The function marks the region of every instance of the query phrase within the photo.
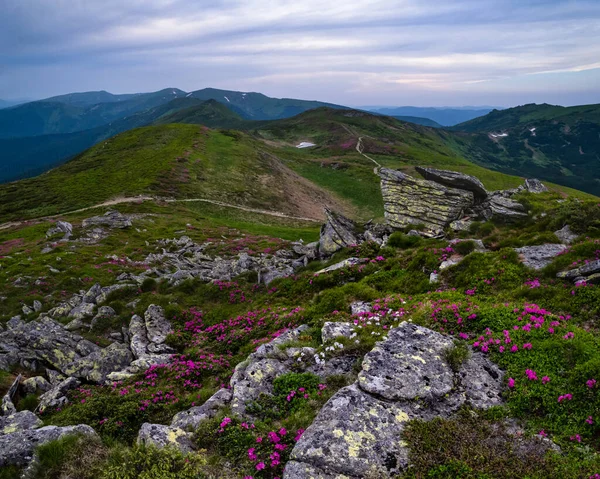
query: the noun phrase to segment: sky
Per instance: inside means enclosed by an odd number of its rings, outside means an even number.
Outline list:
[[[526,103],[581,104],[600,103],[600,0],[330,0],[0,0],[0,99],[41,98],[77,91],[107,90],[113,93],[147,92],[173,86],[189,92],[207,87],[260,92],[270,96],[320,100],[353,106],[370,105],[462,106],[467,105],[513,106]]]

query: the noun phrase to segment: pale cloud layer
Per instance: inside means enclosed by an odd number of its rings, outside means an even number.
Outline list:
[[[268,95],[316,99],[352,105],[511,105],[533,102],[569,104],[600,103],[600,1],[596,0],[347,0],[338,2],[263,0],[0,0],[0,98],[41,97],[70,92],[103,89],[117,93],[155,90],[174,86],[188,91],[209,87],[262,92]]]

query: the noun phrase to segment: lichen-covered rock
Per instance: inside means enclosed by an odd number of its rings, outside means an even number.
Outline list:
[[[113,343],[107,347],[96,351],[86,356],[73,361],[70,365],[66,366],[63,371],[68,375],[94,382],[103,383],[109,374],[115,371],[119,371],[127,367],[134,359],[130,350],[124,345],[120,343]]]
[[[371,312],[372,308],[372,304],[364,301],[356,301],[350,304],[351,314],[354,315]]]
[[[452,339],[425,328],[405,322],[389,331],[388,337],[365,356],[357,382],[338,391],[324,406],[293,449],[284,473],[284,479],[341,478],[363,478],[386,479],[400,474],[408,464],[408,448],[401,435],[407,422],[413,419],[431,420],[435,417],[449,417],[465,403],[478,408],[487,408],[501,403],[503,372],[481,353],[474,353],[455,372],[446,361],[446,351],[454,345]]]
[[[42,420],[37,415],[30,411],[26,410],[20,412],[16,412],[6,417],[0,417],[0,436],[10,434],[21,431],[38,428],[43,424]]]
[[[40,376],[36,376],[27,379],[22,382],[21,386],[25,394],[36,394],[42,392],[46,392],[50,390],[52,386],[44,377]]]
[[[60,407],[69,402],[66,396],[67,392],[80,386],[80,381],[73,377],[69,377],[61,382],[45,393],[40,396],[37,411],[42,412],[49,407]]]
[[[162,307],[152,304],[147,309],[144,316],[145,324],[147,332],[147,337],[150,342],[157,344],[163,344],[168,335],[172,330],[171,324],[165,317],[165,313]]]
[[[112,210],[107,212],[102,216],[97,216],[93,217],[83,220],[82,225],[83,228],[87,228],[93,226],[106,226],[110,228],[115,228],[122,229],[127,228],[132,226],[131,219],[117,211]]]
[[[555,236],[564,244],[572,244],[579,235],[578,235],[572,231],[569,225],[566,225],[562,228],[554,232]]]
[[[73,233],[73,228],[72,224],[64,221],[57,221],[53,227],[49,229],[46,233],[46,237],[49,238],[57,234],[62,234],[63,236],[62,241],[68,241]]]
[[[17,412],[15,406],[12,401],[12,399],[16,393],[20,383],[22,376],[19,374],[3,397],[0,406],[0,411],[1,415],[6,416],[12,415]]]
[[[343,337],[350,338],[354,331],[354,327],[352,324],[343,322],[325,322],[323,326],[321,331],[322,341],[325,342],[333,339],[337,337]]]
[[[194,444],[190,434],[179,428],[156,424],[144,423],[141,428],[138,434],[137,443],[141,445],[151,445],[159,448],[170,447],[174,447],[183,453],[191,453],[194,449]]]
[[[95,314],[95,304],[91,303],[83,303],[71,310],[68,314],[68,316],[73,318],[77,320],[82,320],[88,318],[92,318]]]
[[[530,178],[525,180],[525,187],[528,192],[537,194],[549,191],[547,187],[539,180],[534,178]]]
[[[454,231],[469,231],[473,222],[473,221],[465,219],[460,219],[462,220],[458,220],[452,221],[449,225],[449,227]]]
[[[201,422],[212,418],[216,416],[221,408],[225,407],[232,400],[232,392],[228,389],[220,389],[203,404],[178,413],[174,416],[170,427],[179,428],[188,431],[193,431],[198,428]]]
[[[557,277],[567,279],[574,279],[580,277],[587,277],[595,274],[600,273],[600,259],[591,261],[584,265],[580,267],[566,271],[560,272],[557,275]]]
[[[334,212],[326,208],[327,221],[321,229],[319,244],[319,253],[323,256],[328,256],[336,252],[345,247],[358,244],[358,238],[357,240],[358,230],[357,226],[349,219],[340,214]]]
[[[519,255],[521,260],[525,266],[537,270],[542,269],[551,263],[555,258],[557,256],[563,253],[568,248],[562,244],[543,244],[545,245],[527,246],[514,249]]]
[[[342,389],[335,394],[321,410],[312,425],[307,429],[294,448],[291,454],[291,461],[309,464],[334,477],[338,474],[359,478],[389,478],[400,472],[407,462],[407,451],[402,442],[401,437],[405,422],[411,418],[402,408],[392,403],[382,401],[364,392],[355,384]],[[299,479],[309,479],[311,475],[289,476],[287,468],[283,478],[297,477]]]
[[[483,215],[489,219],[495,218],[507,222],[516,220],[526,218],[527,214],[523,205],[515,200],[496,194],[490,197],[486,202],[484,207],[486,211]]]
[[[141,358],[148,354],[147,348],[149,343],[145,323],[143,319],[138,315],[134,315],[131,320],[129,326],[130,344],[130,348],[135,358]]]
[[[473,176],[458,172],[446,170],[442,170],[417,166],[416,171],[422,175],[426,180],[430,180],[443,185],[454,188],[473,192],[476,197],[484,199],[488,196],[488,193],[482,182],[477,178]]]
[[[0,435],[0,467],[11,465],[21,466],[25,466],[32,460],[35,448],[48,442],[56,440],[67,435],[78,434],[94,437],[98,437],[94,430],[90,426],[84,425],[77,425],[64,427],[48,426],[37,429],[30,429],[5,435]]]
[[[453,371],[442,358],[445,350],[453,346],[451,339],[438,333],[411,323],[405,322],[390,331],[386,340],[376,345],[374,349],[364,357],[362,370],[358,378],[358,383],[364,391],[391,400],[410,400],[418,397],[430,400],[441,397],[450,392],[454,385]]]
[[[344,260],[340,262],[323,269],[314,274],[321,274],[331,272],[336,270],[358,265],[362,262],[360,258],[356,258],[352,257]]]
[[[413,224],[422,224],[433,231],[441,231],[451,222],[461,217],[464,210],[474,205],[474,197],[473,192],[444,186],[436,182],[414,178],[400,171],[384,168],[380,168],[379,173],[387,222],[394,228],[403,228]]]

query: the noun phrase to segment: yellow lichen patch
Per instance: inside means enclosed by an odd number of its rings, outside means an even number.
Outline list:
[[[172,443],[177,443],[178,438],[179,438],[186,435],[186,434],[183,430],[179,429],[172,429],[168,431],[167,440]]]
[[[411,357],[413,360],[423,362],[421,363],[426,364],[426,361],[421,357],[417,355],[413,355],[415,356],[411,356]]]
[[[348,452],[349,456],[355,458],[359,456],[359,452],[364,446],[363,441],[371,442],[375,442],[375,436],[371,433],[360,431],[346,431],[348,432],[344,435],[344,439],[348,446]]]
[[[410,419],[408,415],[408,414],[401,410],[395,415],[395,419],[399,422],[405,422],[409,420]]]
[[[340,438],[344,436],[344,432],[343,431],[339,429],[336,429],[332,431],[332,432],[335,437]]]

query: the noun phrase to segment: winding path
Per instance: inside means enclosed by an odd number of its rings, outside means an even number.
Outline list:
[[[382,165],[380,164],[375,160],[362,152],[365,150],[362,144],[362,137],[359,137],[358,140],[356,147],[356,150],[359,154],[373,162],[380,169]]]
[[[12,222],[8,222],[0,225],[0,230],[4,230],[13,227],[29,223],[33,224],[47,220],[91,210],[97,208],[116,205],[126,203],[133,203],[147,201],[156,201],[170,203],[202,202],[228,208],[236,209],[248,212],[267,215],[277,217],[309,222],[322,223],[322,219],[295,216],[276,211],[256,209],[203,198],[181,199],[165,199],[142,195],[143,196],[117,198],[110,200],[91,206],[47,216],[34,218],[27,220]]]

